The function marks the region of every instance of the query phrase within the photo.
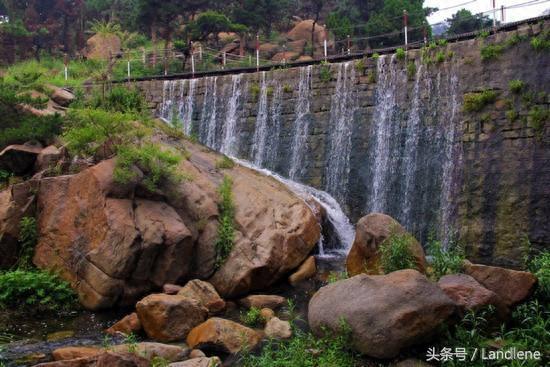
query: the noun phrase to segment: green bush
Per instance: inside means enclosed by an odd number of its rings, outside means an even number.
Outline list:
[[[47,116],[43,117],[39,117],[28,115],[17,118],[15,124],[9,127],[0,126],[0,151],[8,145],[17,144],[21,144],[31,140],[35,140],[47,144],[55,136],[61,132],[62,123],[62,119],[60,115]]]
[[[223,157],[217,160],[216,164],[216,168],[219,169],[230,169],[234,167],[235,165],[234,161],[230,158],[224,155]]]
[[[550,31],[547,30],[538,36],[532,38],[530,42],[531,47],[537,52],[549,50],[550,48]]]
[[[355,62],[355,67],[359,74],[363,75],[366,67],[363,59],[360,59]]]
[[[33,312],[36,313],[61,311],[62,310],[68,310],[74,307],[76,299],[75,294],[68,283],[52,273],[36,270],[27,271],[25,270],[16,270],[3,273],[0,273],[0,309],[8,309]]]
[[[510,80],[509,83],[509,88],[511,92],[515,94],[519,94],[525,87],[525,83],[521,80],[517,79],[513,80]]]
[[[324,64],[320,66],[320,73],[319,75],[320,79],[323,83],[327,83],[328,82],[332,79],[332,75],[330,67],[330,65]]]
[[[437,51],[436,57],[436,61],[439,63],[441,63],[445,61],[445,53],[443,51],[439,51],[438,53]]]
[[[115,87],[103,97],[102,95],[96,94],[91,102],[91,107],[104,109],[105,110],[117,112],[124,112],[143,113],[147,111],[147,105],[140,91],[136,89],[130,89],[123,87]]]
[[[241,313],[240,318],[241,322],[246,325],[252,327],[259,327],[264,321],[262,317],[260,308],[255,307],[251,307],[250,309],[243,313]]]
[[[528,120],[535,133],[536,139],[542,140],[546,123],[547,123],[550,116],[550,113],[548,108],[537,105],[531,108],[528,113]]]
[[[378,60],[380,58],[380,54],[376,52],[374,53],[373,53],[371,57],[373,58],[371,59]]]
[[[70,109],[66,117],[66,127],[63,135],[63,139],[66,143],[69,150],[72,154],[76,154],[84,156],[93,156],[107,141],[113,148],[118,145],[129,142],[135,129],[131,122],[135,119],[135,115],[117,112],[111,112],[100,109]]]
[[[407,65],[407,73],[409,80],[413,80],[415,76],[416,72],[416,65],[414,61],[410,61]]]
[[[34,255],[34,250],[37,243],[38,238],[37,227],[36,219],[32,217],[23,217],[20,222],[20,232],[18,242],[19,240],[20,247],[19,260],[18,258],[17,268],[23,270],[27,270],[33,268],[32,259]]]
[[[330,272],[327,278],[327,283],[330,284],[334,283],[341,280],[348,279],[349,277],[349,273],[348,275],[347,271],[340,272],[336,272],[332,271],[334,272]]]
[[[415,240],[410,234],[404,233],[400,234],[396,233],[392,233],[379,247],[380,261],[382,268],[386,274],[399,270],[406,269],[417,269],[415,258],[411,250],[411,245]]]
[[[519,116],[518,112],[516,110],[512,109],[506,111],[506,117],[508,121],[512,122],[516,121]]]
[[[544,251],[539,255],[533,258],[529,263],[529,270],[537,277],[538,281],[537,295],[543,300],[550,301],[550,251]]]
[[[460,273],[462,270],[465,257],[463,249],[459,246],[455,244],[451,244],[447,250],[443,249],[442,243],[434,238],[430,238],[427,247],[427,252],[432,258],[431,262],[432,274],[436,280],[445,275]]]
[[[406,56],[406,53],[404,49],[402,48],[397,48],[396,53],[396,58],[399,60],[404,60]]]
[[[220,202],[218,205],[219,209],[219,216],[218,237],[215,243],[216,253],[216,268],[220,267],[224,262],[232,251],[234,244],[234,206],[232,192],[232,179],[228,176],[224,176],[222,183],[219,188]]]
[[[500,45],[485,45],[487,46],[483,46],[480,50],[482,60],[489,60],[498,58],[502,53],[504,50],[504,46]]]
[[[344,366],[348,367],[359,366],[360,359],[358,355],[351,350],[351,328],[343,321],[339,333],[331,333],[325,329],[325,335],[321,338],[317,338],[310,333],[294,327],[292,339],[278,342],[270,339],[257,356],[247,351],[243,352],[240,357],[240,365],[247,367],[337,367]]]
[[[497,96],[497,92],[490,90],[485,90],[481,92],[468,93],[464,95],[464,102],[463,107],[465,112],[476,112],[481,111],[484,107],[490,103],[492,103],[496,100]]]
[[[182,156],[170,150],[164,150],[157,144],[148,143],[141,145],[129,145],[121,146],[118,151],[115,169],[113,175],[116,182],[125,184],[137,178],[137,174],[133,168],[137,167],[144,173],[144,177],[141,183],[150,191],[154,192],[163,184],[167,182],[177,182],[183,179],[190,179],[176,170],[182,159]]]

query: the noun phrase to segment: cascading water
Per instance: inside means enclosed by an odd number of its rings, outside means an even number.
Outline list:
[[[327,155],[327,162],[325,172],[325,190],[342,202],[343,202],[347,196],[350,167],[350,157],[352,145],[352,132],[354,117],[354,113],[357,107],[358,98],[354,87],[356,80],[354,62],[347,62],[345,63],[337,64],[338,68],[337,80],[334,94],[332,95],[331,102],[329,129],[329,149]]]
[[[251,156],[254,163],[258,166],[263,167],[266,160],[265,153],[266,155],[266,147],[270,138],[268,135],[268,88],[266,80],[266,73],[265,71],[261,73],[260,93],[259,94],[258,111],[256,119],[255,129],[252,148]]]
[[[176,121],[176,120],[182,123],[184,132],[188,135],[191,133],[194,108],[194,99],[197,79],[191,79],[187,80],[164,81],[163,94],[163,100],[160,107],[159,116],[166,121],[172,123]],[[179,94],[175,94],[177,90]]]
[[[301,178],[303,163],[307,150],[307,139],[309,131],[309,125],[310,119],[307,117],[310,112],[311,84],[312,65],[306,67],[300,68],[300,76],[298,88],[298,98],[295,113],[296,116],[294,124],[291,163],[290,162],[289,176],[293,181]]]
[[[201,142],[213,149],[217,149],[216,142],[218,95],[217,81],[218,77],[205,77],[205,91],[201,119],[199,127],[199,135]]]
[[[241,99],[242,90],[243,90],[241,83],[242,79],[242,74],[236,74],[231,77],[231,91],[228,99],[225,122],[223,126],[223,139],[220,150],[223,154],[233,155],[235,154],[235,150],[238,144],[238,135],[236,129],[239,116],[239,110]]]

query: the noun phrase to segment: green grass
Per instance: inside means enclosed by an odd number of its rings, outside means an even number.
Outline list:
[[[401,234],[393,233],[379,246],[380,262],[382,268],[386,274],[399,270],[406,269],[417,269],[416,261],[411,250],[411,245],[415,239],[409,234],[405,233]]]
[[[127,145],[121,146],[118,150],[116,165],[113,175],[116,182],[123,184],[130,182],[137,179],[137,174],[133,167],[136,167],[145,174],[141,182],[146,189],[154,193],[165,184],[170,183],[176,183],[184,179],[189,179],[191,178],[178,171],[178,166],[182,159],[182,156],[173,150],[163,149],[160,145],[152,143],[145,143],[140,145]]]
[[[334,283],[341,280],[348,279],[349,277],[349,273],[348,275],[347,271],[338,272],[332,271],[334,272],[330,272],[327,278],[327,283],[329,284]]]
[[[495,101],[497,97],[497,92],[490,90],[483,90],[485,91],[478,92],[468,93],[464,95],[464,102],[463,107],[465,112],[478,112],[482,110],[485,106]]]
[[[550,117],[550,113],[549,108],[537,105],[531,108],[528,113],[528,120],[536,135],[537,139],[542,140],[544,132],[545,127]]]
[[[543,300],[550,301],[550,251],[545,251],[540,254],[532,259],[531,260],[528,267],[531,272],[536,276],[538,280],[538,284],[537,293],[539,297]]]
[[[319,73],[320,80],[324,83],[330,82],[331,78],[332,80],[332,75],[331,70],[329,65],[326,65],[324,64],[320,66]]]
[[[509,89],[512,93],[517,94],[521,93],[524,89],[526,85],[523,81],[518,79],[514,79],[509,81]]]
[[[216,168],[219,169],[230,169],[235,167],[235,165],[234,161],[230,158],[224,155],[223,157],[217,160],[216,164]]]
[[[463,263],[465,259],[465,256],[462,247],[454,243],[449,245],[448,249],[444,249],[442,243],[434,238],[430,238],[427,245],[427,252],[432,258],[431,266],[432,272],[432,276],[437,280],[446,275],[459,273],[462,272]]]
[[[505,49],[504,45],[492,44],[484,46],[480,49],[481,59],[485,61],[498,58],[503,52]]]
[[[438,51],[435,57],[436,58],[436,62],[440,63],[444,62],[446,57],[444,52],[442,51]]]
[[[240,319],[242,323],[250,327],[260,327],[264,321],[261,312],[260,308],[255,307],[251,307],[250,309],[244,312],[241,312]]]
[[[215,243],[216,255],[216,268],[219,268],[225,261],[233,249],[235,232],[234,225],[234,215],[235,211],[234,207],[232,189],[232,181],[230,177],[225,175],[219,189],[220,201],[218,205],[219,209],[219,216],[218,237]]]
[[[318,338],[312,334],[293,327],[293,336],[291,339],[284,341],[269,340],[259,353],[255,354],[249,351],[243,352],[240,357],[239,364],[245,367],[348,367],[361,366],[358,355],[351,350],[351,330],[347,324],[342,323],[341,330],[337,333],[332,333],[326,330],[324,337]]]
[[[397,48],[396,53],[396,58],[399,60],[404,60],[406,57],[406,53],[404,49],[402,48]]]
[[[55,274],[44,271],[36,270],[15,270],[2,273],[0,273],[0,309],[8,309],[33,313],[54,312],[64,310],[68,310],[74,307],[76,303],[76,299],[75,294],[68,283],[60,278]]]

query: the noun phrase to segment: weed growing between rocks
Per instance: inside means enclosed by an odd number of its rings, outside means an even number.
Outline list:
[[[240,315],[240,319],[242,323],[250,327],[256,327],[261,326],[262,322],[264,321],[261,314],[261,310],[259,308],[255,307],[251,307],[250,309]]]
[[[34,250],[38,239],[36,218],[32,217],[23,217],[20,222],[20,232],[18,242],[19,240],[20,248],[19,258],[16,267],[21,270],[27,270],[33,268],[32,262],[32,258],[34,254]]]
[[[222,158],[218,159],[218,160],[216,163],[216,168],[219,169],[229,169],[234,168],[235,164],[233,160],[230,158],[224,155]]]
[[[332,334],[326,330],[324,337],[316,338],[312,333],[303,331],[292,324],[293,330],[293,336],[290,340],[284,341],[269,340],[263,347],[259,354],[255,354],[250,351],[243,352],[241,356],[239,365],[246,367],[292,367],[343,366],[350,367],[359,366],[360,364],[358,355],[350,349],[351,343],[351,329],[347,323],[342,322],[340,333]]]
[[[219,268],[225,261],[233,249],[234,241],[234,206],[232,192],[232,181],[230,177],[226,175],[223,179],[222,183],[219,188],[220,201],[219,205],[219,218],[218,237],[215,244],[216,254],[216,268]]]
[[[442,243],[432,237],[429,240],[427,246],[427,253],[432,257],[431,264],[431,274],[437,281],[443,276],[451,274],[456,274],[462,272],[463,264],[465,258],[464,251],[460,245],[456,243],[451,243],[446,250],[444,249]]]
[[[528,268],[538,279],[538,286],[536,292],[536,296],[540,299],[545,302],[550,302],[550,251],[545,251],[529,261]]]
[[[323,63],[320,68],[319,72],[319,76],[320,80],[324,83],[330,82],[331,78],[332,80],[332,75],[331,71],[330,66]]]
[[[399,60],[404,60],[406,57],[406,53],[404,49],[402,48],[398,48],[396,51],[396,58]]]
[[[524,81],[518,79],[514,79],[509,81],[509,88],[511,92],[515,94],[519,94],[525,87],[525,82],[522,82]]]
[[[402,234],[392,233],[382,244],[379,249],[380,255],[380,263],[383,269],[386,274],[399,270],[408,269],[417,269],[417,265],[413,254],[410,248],[411,242],[415,240],[410,234],[404,233]]]

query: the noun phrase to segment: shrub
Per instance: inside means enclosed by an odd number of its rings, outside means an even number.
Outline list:
[[[331,70],[329,65],[323,64],[320,68],[320,72],[319,76],[321,81],[325,83],[329,82],[332,78]]]
[[[550,343],[550,311],[547,304],[542,303],[535,299],[527,303],[521,305],[513,312],[509,330],[502,333],[501,337],[507,348],[514,347],[524,350],[536,350],[541,351],[544,355],[548,350]],[[539,366],[539,362],[535,361],[531,361],[526,366]]]
[[[436,57],[436,61],[439,63],[441,63],[445,61],[445,53],[443,51],[439,51],[438,53],[437,51]]]
[[[177,169],[182,157],[178,154],[170,150],[164,150],[157,144],[148,143],[140,146],[129,145],[123,146],[118,150],[116,165],[113,176],[116,182],[123,184],[127,183],[137,178],[137,174],[132,167],[137,167],[145,174],[142,183],[149,191],[154,192],[165,182],[177,182],[183,179],[188,179],[190,178],[178,172]]]
[[[62,280],[55,274],[43,271],[35,270],[28,271],[24,270],[16,270],[0,274],[0,308],[26,311],[38,313],[68,310],[75,306],[75,294],[70,287],[68,282]]]
[[[549,301],[550,299],[550,251],[544,251],[539,255],[535,257],[530,261],[529,265],[529,269],[538,279],[538,285],[537,294],[541,299]]]
[[[508,121],[512,122],[516,121],[519,116],[518,112],[516,110],[512,109],[506,111],[506,117]]]
[[[412,236],[406,233],[401,234],[393,233],[381,244],[379,249],[380,257],[380,262],[385,274],[404,269],[417,269],[417,265],[410,246],[414,239]]]
[[[371,57],[373,58],[371,59],[378,60],[380,58],[380,54],[376,52],[374,53],[373,53]]]
[[[224,176],[222,183],[219,189],[220,200],[219,207],[219,218],[218,237],[215,244],[216,252],[216,268],[220,267],[224,262],[232,251],[234,243],[234,206],[232,194],[232,179],[228,176]]]
[[[350,366],[350,367],[358,365],[359,361],[359,356],[351,350],[351,329],[343,320],[340,329],[337,333],[333,333],[326,330],[323,337],[318,339],[310,333],[294,328],[294,336],[289,340],[278,342],[271,340],[263,347],[259,355],[254,355],[247,351],[242,353],[240,357],[240,365],[247,367],[310,367],[317,366],[322,367]]]
[[[486,60],[495,59],[499,57],[502,53],[504,49],[504,46],[500,45],[485,45],[487,46],[483,46],[480,50],[482,60]]]
[[[21,144],[30,140],[35,140],[46,143],[61,132],[62,122],[62,118],[58,115],[39,117],[28,115],[16,118],[17,123],[10,127],[4,128],[0,127],[0,150],[11,144]]]
[[[481,111],[486,105],[495,101],[497,96],[497,92],[490,90],[485,90],[481,92],[468,93],[464,95],[464,103],[463,107],[466,112],[474,112]]]
[[[364,72],[366,67],[363,59],[360,59],[355,62],[355,67],[358,72],[362,75]]]
[[[396,51],[396,58],[399,60],[404,60],[406,56],[406,53],[404,49],[402,48],[397,48]]]
[[[407,73],[409,80],[413,80],[416,73],[416,65],[414,61],[410,61],[407,65]]]
[[[437,281],[444,275],[460,273],[462,270],[465,258],[463,249],[459,246],[455,244],[451,244],[448,249],[444,249],[441,242],[432,238],[430,238],[427,246],[428,254],[432,257],[431,262],[432,274]]]
[[[535,133],[536,137],[540,140],[542,139],[546,123],[550,115],[548,108],[540,106],[535,106],[529,110],[528,115],[528,120]]]
[[[235,165],[234,161],[230,158],[224,155],[223,157],[219,159],[216,163],[216,168],[219,169],[230,169],[234,167]]]
[[[146,103],[140,91],[136,89],[129,89],[122,87],[114,87],[110,92],[103,96],[96,94],[91,102],[91,107],[104,109],[105,110],[117,112],[127,112],[142,113],[147,111]]]
[[[511,92],[515,94],[519,94],[524,88],[525,87],[525,83],[521,80],[517,79],[513,80],[510,80],[509,83],[509,88]]]
[[[110,112],[99,109],[71,109],[67,115],[66,120],[66,128],[62,138],[66,143],[68,148],[71,153],[85,156],[92,156],[107,142],[114,147],[129,141],[132,133],[135,129],[131,123],[135,116],[128,114],[117,112]]]
[[[253,307],[244,313],[241,313],[240,318],[241,322],[246,325],[252,327],[256,327],[261,326],[262,322],[264,321],[261,315],[261,311],[260,308],[254,307]]]
[[[550,32],[548,31],[547,31],[542,34],[538,36],[531,39],[530,44],[533,49],[538,52],[548,50],[550,49]]]
[[[292,87],[288,84],[285,84],[283,87],[283,92],[286,93],[292,93],[293,91]]]
[[[260,93],[260,86],[256,83],[252,83],[249,91],[251,96],[253,100],[256,100],[258,97]]]
[[[34,250],[38,239],[36,218],[31,217],[23,217],[20,222],[20,232],[18,242],[19,240],[20,247],[19,260],[18,258],[17,268],[23,270],[27,270],[33,268],[32,262],[32,258],[34,255]]]

